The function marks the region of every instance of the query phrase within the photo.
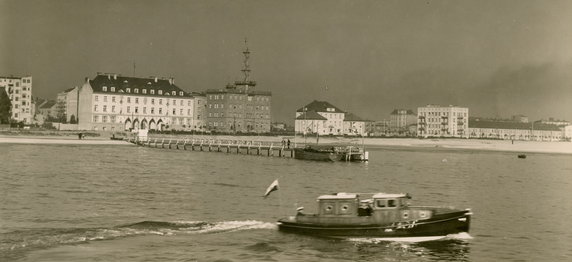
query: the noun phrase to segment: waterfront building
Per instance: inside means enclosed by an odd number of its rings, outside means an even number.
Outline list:
[[[326,101],[319,101],[315,100],[296,111],[295,124],[295,132],[303,134],[314,133],[321,135],[367,135],[366,125],[367,121],[349,112],[345,112]]]
[[[27,124],[31,124],[33,119],[34,109],[33,111],[32,96],[32,76],[19,77],[7,76],[0,76],[0,88],[4,88],[11,102],[11,121],[20,122]]]
[[[86,78],[85,82],[78,92],[78,130],[101,130],[116,131],[146,129],[153,130],[191,130],[195,129],[194,120],[194,96],[175,85],[173,78],[165,78],[151,77],[147,78],[131,77],[126,77],[116,74],[106,74],[98,73],[94,79]]]
[[[326,101],[319,101],[315,100],[296,111],[295,126],[295,133],[317,133],[321,135],[344,135],[344,126],[343,124],[345,112]]]
[[[526,123],[510,121],[498,121],[475,118],[471,118],[469,122],[469,138],[491,139],[514,140],[537,141],[558,141],[565,140],[566,132],[566,128],[561,128],[555,125],[538,123]]]
[[[68,89],[62,92],[58,93],[57,97],[57,101],[59,104],[59,110],[61,110],[61,114],[65,117],[65,121],[69,123],[70,122],[77,122],[78,110],[78,102],[79,88],[78,86]]]
[[[270,132],[271,126],[271,92],[265,91],[253,91],[257,84],[255,81],[250,80],[250,69],[249,62],[250,52],[247,45],[243,52],[244,56],[243,67],[242,71],[244,75],[243,79],[227,85],[225,89],[210,89],[206,91],[207,106],[207,129],[215,132],[238,133],[266,133]]]
[[[412,110],[404,109],[396,109],[391,112],[390,117],[390,128],[393,130],[405,130],[409,126],[417,123],[417,116]]]
[[[346,113],[344,117],[343,126],[343,131],[345,135],[356,136],[364,136],[367,134],[366,123],[371,122],[363,119],[357,116],[352,113]]]
[[[384,119],[386,120],[374,121],[370,122],[367,124],[368,131],[367,131],[370,136],[388,136],[390,132],[390,120]]]
[[[417,131],[417,137],[449,137],[468,138],[469,134],[468,130],[469,116],[469,109],[465,107],[432,105],[426,105],[428,106],[418,108]]]
[[[206,96],[202,93],[191,93],[194,98],[194,113],[193,117],[194,121],[193,126],[193,130],[202,132],[207,130],[207,100]]]
[[[47,100],[41,104],[38,108],[38,110],[36,116],[36,120],[37,118],[39,123],[42,123],[46,121],[52,121],[56,119],[58,111],[57,110],[57,101],[51,100]]]
[[[551,117],[547,119],[538,120],[540,121],[535,121],[535,123],[544,124],[554,125],[559,126],[566,126],[570,125],[570,122],[566,120],[561,120],[555,119]]]

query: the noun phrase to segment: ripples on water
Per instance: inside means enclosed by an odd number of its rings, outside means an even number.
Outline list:
[[[281,261],[341,261],[350,260],[373,261],[419,261],[572,260],[572,211],[571,191],[572,157],[568,155],[531,154],[525,160],[516,158],[514,153],[433,149],[370,149],[370,163],[324,163],[219,153],[189,152],[126,146],[88,146],[14,145],[0,144],[0,161],[4,164],[0,176],[0,260],[39,261],[88,261],[92,260],[115,261],[163,260],[234,261],[270,260]],[[327,239],[281,233],[276,228],[275,221],[282,216],[293,214],[296,206],[305,206],[307,212],[313,212],[318,194],[344,192],[410,192],[415,204],[471,207],[474,213],[470,239],[464,237],[414,243],[378,241],[355,241]],[[278,177],[281,188],[265,200],[261,196],[268,185]]]

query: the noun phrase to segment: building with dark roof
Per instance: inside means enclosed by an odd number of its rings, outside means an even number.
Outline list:
[[[144,129],[157,130],[171,129],[176,130],[194,130],[198,129],[194,121],[195,95],[183,90],[176,85],[173,78],[165,78],[151,77],[147,78],[133,77],[127,77],[116,74],[98,73],[94,79],[86,78],[86,82],[78,91],[77,107],[78,125],[79,130],[104,130],[115,131]]]
[[[354,114],[342,110],[326,101],[322,101],[314,100],[305,106],[296,110],[295,125],[295,132],[306,134],[308,133],[324,135],[366,135],[366,124],[368,121],[361,118]]]
[[[472,138],[518,140],[547,141],[560,141],[565,139],[565,132],[563,128],[551,124],[531,123],[508,121],[497,121],[475,118],[469,118],[469,137]]]

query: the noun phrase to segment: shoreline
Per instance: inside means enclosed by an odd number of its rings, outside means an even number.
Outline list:
[[[133,145],[126,141],[87,137],[80,140],[77,137],[65,136],[4,136],[0,135],[0,144],[27,144],[40,145],[44,144],[59,145]]]
[[[378,148],[403,148],[442,149],[465,150],[496,151],[526,153],[547,153],[572,154],[572,142],[550,142],[528,141],[494,140],[466,139],[426,139],[404,138],[362,138],[332,137],[320,137],[320,144],[330,144],[351,145]],[[48,135],[44,136],[10,135],[0,135],[0,144],[50,144],[73,145],[133,145],[127,141],[117,140],[111,140],[106,137],[86,137],[80,140],[75,136],[54,136]],[[157,138],[162,137],[176,139],[194,138],[197,139],[211,139],[253,141],[273,142],[279,145],[283,139],[289,139],[295,144],[304,144],[301,137],[284,137],[278,136],[274,137],[264,136],[211,136],[199,135],[191,136],[173,135],[157,136],[153,135],[149,138]],[[306,143],[311,144],[316,142],[314,138],[308,138]]]

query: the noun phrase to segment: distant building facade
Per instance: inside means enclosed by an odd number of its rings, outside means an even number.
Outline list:
[[[491,139],[513,140],[536,141],[560,141],[566,139],[566,128],[562,128],[552,124],[530,123],[526,123],[511,121],[498,121],[475,118],[471,118],[469,122],[469,134],[470,138]]]
[[[11,102],[11,117],[12,121],[21,122],[25,124],[31,124],[33,120],[34,110],[32,100],[32,76],[21,77],[5,76],[0,76],[0,88],[4,88]]]
[[[535,123],[546,124],[551,125],[562,126],[566,126],[570,125],[570,122],[566,120],[561,120],[555,119],[551,117],[547,119],[538,120],[540,121],[535,121]]]
[[[61,110],[60,114],[64,115],[66,122],[70,122],[72,120],[77,123],[78,111],[78,104],[79,90],[80,88],[76,86],[76,87],[68,89],[62,92],[58,93],[57,97],[57,101],[60,107],[58,110]]]
[[[391,112],[390,117],[390,128],[397,130],[403,129],[407,129],[407,127],[413,124],[417,124],[417,116],[412,110],[404,109],[396,109]]]
[[[194,96],[175,85],[173,77],[168,79],[155,77],[144,78],[134,77],[126,77],[116,74],[106,74],[98,73],[94,79],[86,78],[86,83],[78,90],[78,130],[101,130],[116,131],[146,129],[155,130],[194,130]]]
[[[193,93],[194,100],[194,113],[193,117],[194,121],[193,126],[193,130],[200,131],[206,131],[207,129],[207,100],[206,96],[202,93]]]
[[[417,131],[417,137],[448,137],[469,138],[469,109],[465,107],[430,105],[418,108]]]
[[[242,81],[237,81],[233,84],[228,84],[225,89],[211,89],[206,91],[207,106],[207,129],[213,131],[219,132],[234,133],[238,132],[243,133],[266,133],[271,131],[271,100],[272,96],[271,92],[265,91],[257,91],[251,90],[256,87],[256,82],[250,80],[249,75],[251,70],[248,63],[250,55],[248,47],[243,51],[244,59],[244,66],[242,70],[244,77]]]
[[[527,123],[529,122],[529,118],[527,116],[523,115],[514,115],[512,118],[512,120],[516,122]]]

